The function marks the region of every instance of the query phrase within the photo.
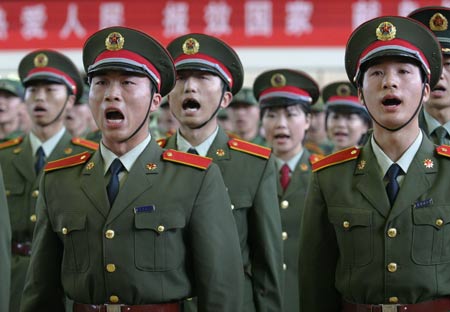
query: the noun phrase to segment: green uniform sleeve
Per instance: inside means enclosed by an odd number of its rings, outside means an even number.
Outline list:
[[[10,281],[9,277],[10,275],[11,255],[11,231],[9,213],[5,192],[3,177],[2,171],[0,169],[0,260],[0,276],[2,276],[2,281],[0,284],[0,311],[9,311]]]

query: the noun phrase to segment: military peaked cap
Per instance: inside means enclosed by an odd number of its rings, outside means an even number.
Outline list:
[[[131,72],[147,76],[152,81],[158,92],[163,96],[170,92],[175,83],[175,71],[173,63],[169,53],[159,42],[148,35],[138,30],[124,27],[110,27],[98,31],[88,38],[83,47],[83,62],[85,70],[89,77],[96,73],[108,70],[114,70]]]
[[[0,90],[6,91],[18,97],[23,98],[24,94],[24,89],[22,83],[18,80],[8,79],[4,78],[6,79],[0,79]]]
[[[429,78],[430,86],[433,87],[439,80],[442,68],[442,57],[439,43],[432,32],[420,23],[409,18],[394,16],[383,16],[367,21],[354,30],[347,43],[345,55],[345,65],[347,74],[350,81],[356,86],[358,85],[366,66],[376,59],[388,56],[396,56],[408,58],[418,63],[426,76]]]
[[[350,82],[346,81],[340,81],[332,83],[325,86],[322,91],[322,97],[324,101],[327,108],[354,108],[363,111],[367,113],[367,108],[360,102],[358,97],[357,90]]]
[[[204,34],[192,33],[176,38],[170,43],[167,48],[174,59],[176,70],[204,70],[215,74],[222,78],[234,96],[237,92],[242,88],[244,73],[243,67],[238,55],[229,45],[217,38]]]
[[[240,104],[245,104],[250,106],[254,105],[258,105],[258,103],[255,97],[254,96],[253,91],[251,88],[243,87],[238,93],[234,95],[232,100],[230,104],[229,105],[231,108],[233,105]]]
[[[67,86],[70,91],[76,96],[76,101],[80,98],[83,92],[83,85],[81,76],[75,64],[66,56],[54,50],[36,50],[30,53],[29,53],[20,61],[18,70],[21,83],[26,87],[40,81],[63,84]]]

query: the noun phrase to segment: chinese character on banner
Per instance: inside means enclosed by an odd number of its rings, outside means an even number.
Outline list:
[[[7,15],[5,11],[1,8],[0,9],[0,40],[4,40],[8,38],[8,32],[9,24],[7,20]]]
[[[65,23],[59,34],[60,38],[65,39],[69,37],[72,32],[76,33],[75,34],[78,38],[82,38],[86,35],[86,31],[81,24],[78,19],[78,8],[77,4],[73,3],[70,3],[68,7],[67,18]]]
[[[272,36],[272,1],[249,1],[245,3],[245,32],[247,36]]]
[[[209,2],[206,6],[204,10],[204,18],[206,22],[205,32],[214,35],[222,35],[231,33],[230,20],[231,13],[232,9],[230,5],[225,2]]]
[[[406,1],[401,1],[398,5],[398,15],[401,16],[406,16],[410,13],[416,9],[420,7],[420,6],[417,2],[408,0]]]
[[[188,26],[189,20],[189,4],[186,2],[177,2],[169,1],[166,5],[163,11],[163,17],[162,21],[163,25],[163,34],[168,37],[182,35],[189,32]]]
[[[99,27],[100,29],[113,26],[117,26],[124,25],[125,21],[124,14],[124,7],[122,3],[118,2],[107,2],[105,3],[101,3],[99,8],[100,12],[99,21]]]
[[[353,29],[354,29],[363,23],[370,19],[375,18],[381,15],[381,4],[377,1],[365,1],[364,0],[355,2],[352,6],[352,25]]]
[[[300,36],[303,34],[312,32],[313,28],[311,24],[311,18],[313,13],[314,7],[312,2],[304,1],[290,1],[292,2],[287,2],[285,7],[286,15],[285,34],[290,35]]]
[[[26,40],[30,40],[34,38],[42,39],[46,38],[47,34],[46,30],[44,29],[44,25],[47,20],[46,5],[33,5],[31,6],[24,6],[22,10],[20,19],[22,24],[21,31],[22,37]]]

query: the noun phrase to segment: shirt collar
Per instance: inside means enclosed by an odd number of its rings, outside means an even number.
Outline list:
[[[277,157],[275,157],[275,160],[277,164],[278,170],[280,170],[283,165],[286,164],[289,166],[291,172],[294,172],[297,165],[299,161],[303,154],[304,150],[302,148],[302,150],[289,160],[287,161],[285,161]]]
[[[51,154],[58,143],[63,136],[65,132],[65,127],[62,127],[57,133],[47,140],[45,142],[41,142],[39,138],[32,132],[30,132],[29,137],[33,155],[35,155],[37,150],[41,145],[43,149],[46,156],[47,157]]]
[[[187,152],[188,149],[192,147],[196,149],[197,153],[202,156],[206,156],[213,142],[217,135],[219,128],[217,127],[215,131],[204,141],[200,144],[196,146],[192,146],[182,135],[178,128],[177,132],[176,141],[177,148],[178,150],[183,152]]]
[[[396,163],[400,166],[404,173],[406,174],[409,167],[413,159],[420,147],[423,137],[422,131],[419,131],[419,133],[415,140]],[[390,166],[394,163],[384,152],[381,148],[376,142],[373,135],[371,137],[371,145],[378,163],[381,169],[382,177],[385,176]]]
[[[129,172],[137,159],[144,150],[151,140],[151,135],[149,134],[144,140],[132,149],[123,155],[119,157],[116,155],[103,144],[103,142],[100,143],[100,152],[104,162],[104,174],[106,174],[110,166],[114,159],[119,158],[125,168],[127,172]]]
[[[446,129],[449,134],[450,132],[450,121],[449,121],[443,125],[442,125],[432,116],[427,112],[424,109],[424,118],[427,125],[428,131],[428,136],[430,136],[436,128],[442,126]]]

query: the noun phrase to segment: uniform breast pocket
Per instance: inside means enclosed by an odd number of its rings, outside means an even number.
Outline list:
[[[58,219],[54,222],[54,226],[53,230],[59,235],[64,245],[64,251],[62,263],[62,270],[68,272],[77,272],[81,273],[87,271],[90,262],[89,243],[87,228],[86,215],[72,215],[69,217]]]
[[[6,184],[5,187],[5,192],[7,196],[8,197],[19,196],[23,194],[24,192],[25,185],[22,183],[20,184]]]
[[[135,215],[135,232],[134,236],[135,250],[135,262],[138,269],[146,271],[165,271],[172,270],[180,266],[185,258],[185,245],[183,236],[185,224],[185,218],[180,214],[175,213],[160,215],[153,213],[140,213]]]
[[[413,208],[413,223],[412,256],[413,261],[418,264],[429,265],[450,262],[450,206],[431,206],[433,207],[419,208]]]
[[[366,265],[372,261],[373,257],[373,240],[372,217],[372,212],[367,210],[345,208],[336,208],[330,207],[329,220],[334,226],[338,243],[342,263],[347,266],[361,266]]]

